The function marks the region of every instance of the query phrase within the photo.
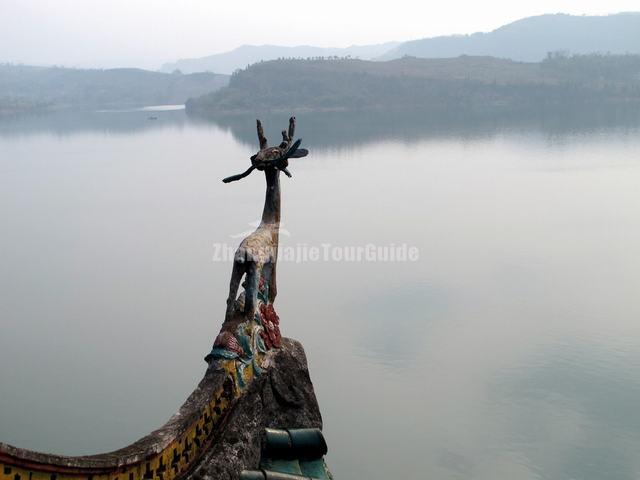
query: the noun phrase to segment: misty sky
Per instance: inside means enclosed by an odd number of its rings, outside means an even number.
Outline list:
[[[254,2],[205,0],[0,0],[0,62],[91,67],[135,66],[154,69],[164,62],[226,51],[243,44],[257,44],[343,46],[420,38],[438,35],[492,30],[501,25],[523,17],[545,13],[602,14],[640,10],[638,0],[555,0],[509,1],[503,0],[428,2],[416,0],[395,0],[391,2],[324,0],[320,2],[273,0]]]

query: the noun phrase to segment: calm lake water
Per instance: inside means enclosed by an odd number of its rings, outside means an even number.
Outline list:
[[[312,152],[308,158],[292,161],[293,179],[283,178],[283,245],[328,248],[401,245],[418,248],[419,260],[411,262],[281,261],[277,305],[284,334],[303,341],[323,415],[330,452],[327,460],[337,479],[637,479],[640,472],[640,128],[619,117],[487,121],[394,116],[300,114],[298,132]],[[213,259],[218,245],[235,246],[261,214],[265,180],[255,174],[238,183],[223,185],[220,178],[245,170],[257,146],[251,117],[212,121],[190,121],[182,111],[132,112],[60,114],[0,121],[0,440],[18,446],[67,454],[89,454],[121,447],[164,423],[196,385],[206,368],[203,360],[222,322],[231,263]],[[265,118],[268,139],[275,143],[286,122],[285,115]]]

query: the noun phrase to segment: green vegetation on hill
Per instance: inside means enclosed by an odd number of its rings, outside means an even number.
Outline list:
[[[561,55],[554,55],[539,63],[524,63],[490,57],[462,57],[447,59],[421,59],[408,57],[386,62],[376,62],[347,59],[315,60],[281,60],[258,63],[232,75],[228,86],[218,91],[187,101],[187,111],[203,114],[238,112],[369,109],[433,109],[437,110],[503,108],[520,109],[577,104],[607,102],[627,102],[640,100],[640,56],[625,55],[621,56],[597,55],[565,57]]]
[[[159,73],[137,69],[123,69],[93,70],[7,65],[0,65],[0,114],[13,113],[24,111],[76,107],[109,108],[132,107],[161,104],[181,104],[191,97],[205,94],[226,85],[229,76],[209,73],[201,73],[188,75]]]

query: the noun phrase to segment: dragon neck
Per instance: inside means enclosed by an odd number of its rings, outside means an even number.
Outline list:
[[[279,229],[281,209],[281,198],[279,178],[279,171],[275,169],[265,169],[266,187],[266,193],[264,207],[262,217],[262,225],[264,226],[268,225],[277,229]]]

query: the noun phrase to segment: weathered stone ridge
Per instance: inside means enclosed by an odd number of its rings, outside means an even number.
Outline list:
[[[307,362],[303,347],[298,341],[284,338],[281,347],[270,360],[272,363],[262,376],[254,380],[227,418],[219,438],[204,455],[199,463],[186,477],[190,480],[236,480],[243,469],[257,469],[260,463],[261,447],[265,428],[322,428],[322,418],[308,370]]]

